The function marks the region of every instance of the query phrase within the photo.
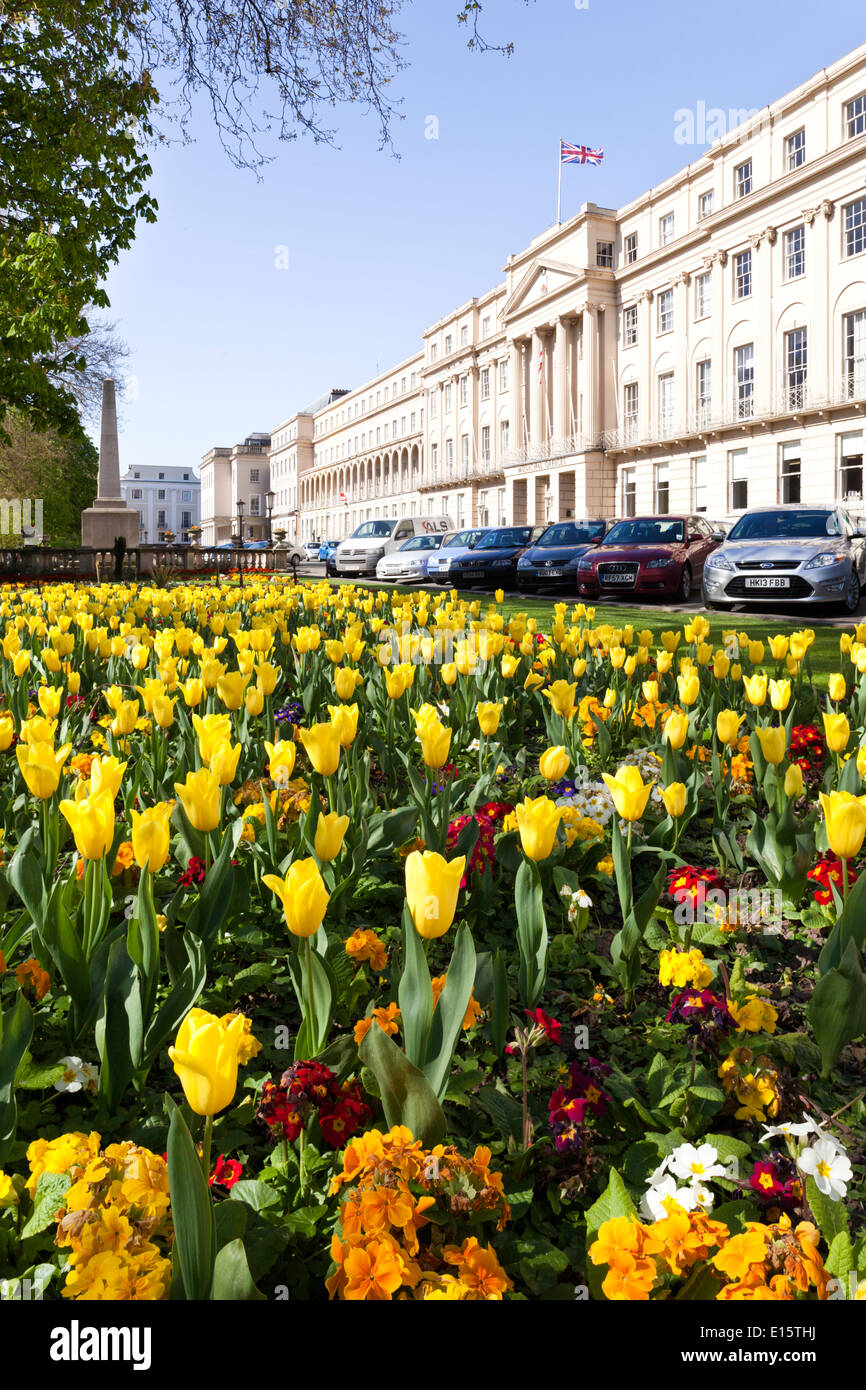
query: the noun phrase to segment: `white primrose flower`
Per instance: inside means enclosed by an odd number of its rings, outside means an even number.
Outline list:
[[[66,1056],[59,1059],[65,1069],[60,1079],[54,1083],[54,1090],[63,1093],[73,1093],[85,1089],[95,1094],[98,1084],[98,1068],[92,1064],[84,1063],[80,1058],[72,1056]]]
[[[829,1138],[821,1138],[814,1145],[803,1150],[797,1158],[797,1165],[801,1172],[808,1176],[812,1176],[820,1192],[834,1201],[842,1200],[846,1196],[847,1184],[853,1177],[852,1167],[848,1155]]]
[[[786,1123],[781,1125],[768,1127],[760,1137],[760,1142],[765,1143],[776,1137],[781,1136],[795,1138],[803,1138],[812,1133],[824,1138],[824,1131],[808,1116],[804,1114],[803,1122],[798,1124]]]
[[[708,1211],[712,1209],[714,1203],[715,1197],[711,1190],[701,1183],[696,1183],[692,1185],[692,1191],[694,1195],[694,1206],[704,1211]]]
[[[697,1204],[695,1189],[690,1186],[678,1187],[676,1179],[669,1174],[658,1184],[649,1188],[645,1193],[641,1202],[641,1214],[653,1221],[665,1220],[669,1214],[665,1202],[673,1199],[686,1211],[692,1211]]]
[[[675,1176],[691,1183],[699,1181],[705,1182],[717,1177],[724,1178],[730,1176],[719,1160],[719,1154],[713,1145],[705,1143],[697,1147],[690,1144],[683,1144],[673,1151],[669,1159],[669,1168]]]

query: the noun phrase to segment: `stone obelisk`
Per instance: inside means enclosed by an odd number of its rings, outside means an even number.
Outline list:
[[[82,546],[104,549],[112,549],[118,537],[122,537],[129,548],[136,546],[139,540],[139,512],[127,506],[121,494],[115,384],[114,380],[106,379],[102,384],[101,426],[97,494],[92,507],[82,512]]]

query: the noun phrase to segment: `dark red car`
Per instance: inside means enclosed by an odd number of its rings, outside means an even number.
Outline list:
[[[682,602],[687,601],[694,589],[700,589],[704,563],[725,537],[721,532],[716,532],[703,516],[664,516],[631,517],[615,524],[597,547],[579,561],[577,569],[578,590],[581,596],[595,598],[619,594],[673,597]]]

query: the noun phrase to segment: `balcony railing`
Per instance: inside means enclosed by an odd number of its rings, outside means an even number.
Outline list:
[[[541,467],[552,461],[585,452],[596,450],[602,447],[601,436],[572,435],[561,437],[554,437],[546,441],[530,443],[525,446],[507,451],[502,460],[505,468],[522,466],[531,467]]]
[[[686,420],[659,421],[649,430],[638,421],[630,421],[618,429],[603,432],[603,447],[607,452],[647,447],[667,443],[690,436],[710,434],[723,429],[866,401],[866,379],[849,375],[829,388],[815,386],[808,382],[792,379],[784,380],[768,399],[752,394],[733,397],[725,409],[715,410],[706,402],[701,402],[690,409]]]

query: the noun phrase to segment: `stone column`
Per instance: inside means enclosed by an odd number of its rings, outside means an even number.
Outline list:
[[[529,372],[531,387],[530,432],[530,441],[533,446],[540,446],[545,440],[545,407],[544,370],[539,374],[539,364],[544,345],[540,331],[536,329],[532,333]]]
[[[583,320],[584,373],[585,379],[584,432],[587,437],[594,442],[598,427],[597,385],[598,381],[598,372],[597,311],[595,306],[588,305],[584,307]]]
[[[568,326],[563,318],[558,318],[555,327],[553,434],[557,440],[564,441],[570,433],[568,417],[568,390],[569,374],[568,351]]]

